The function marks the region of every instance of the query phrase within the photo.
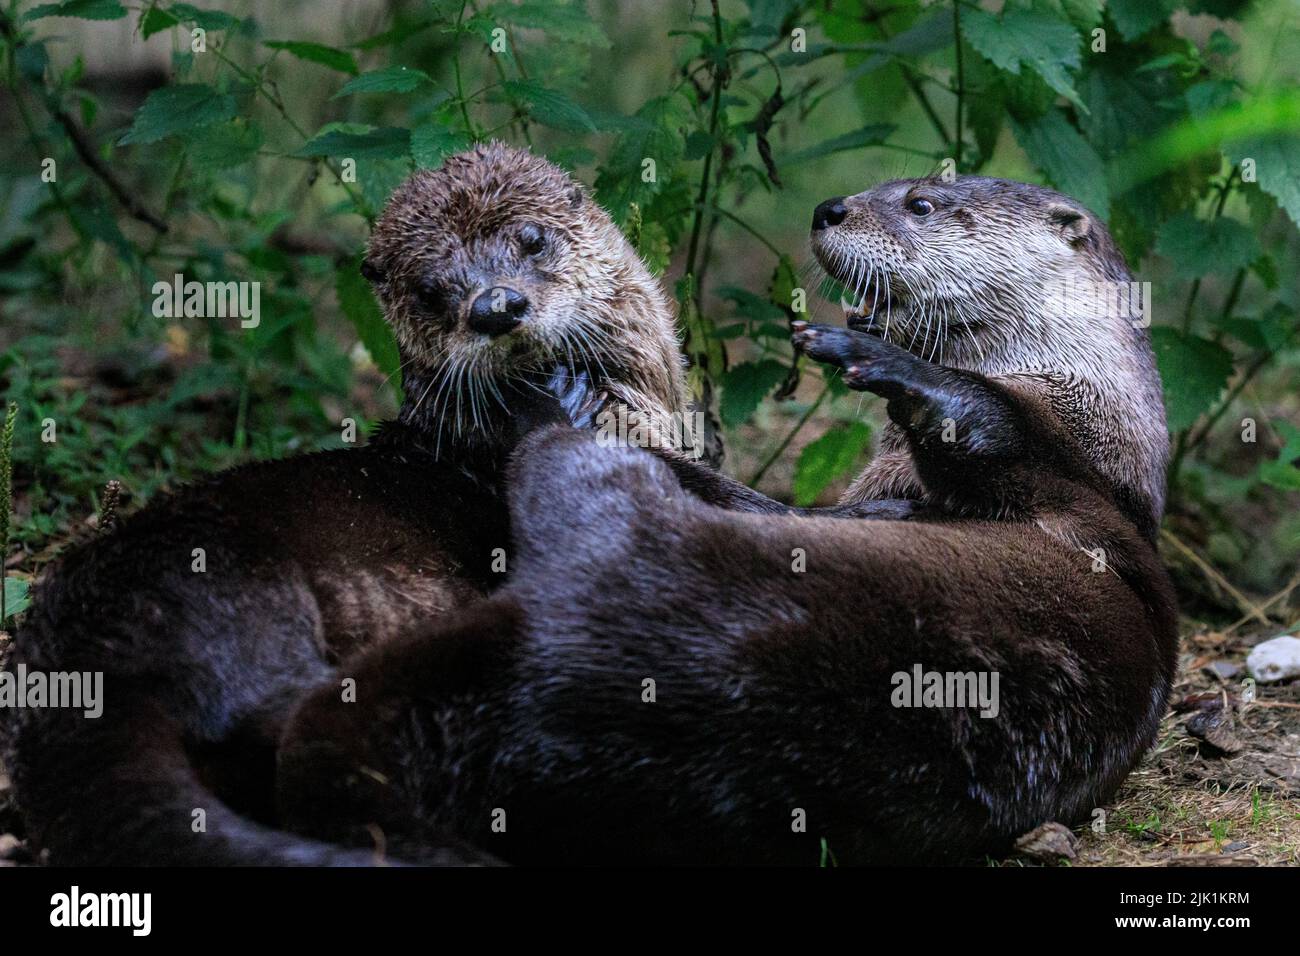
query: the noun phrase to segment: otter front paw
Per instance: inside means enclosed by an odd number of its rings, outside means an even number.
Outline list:
[[[595,390],[592,386],[589,374],[585,371],[574,371],[562,365],[553,372],[546,385],[546,390],[556,397],[570,424],[579,429],[590,428],[594,423],[596,414],[607,399],[607,395],[603,392]]]
[[[796,347],[815,360],[844,369],[844,382],[852,389],[874,392],[888,399],[907,392],[930,367],[928,363],[906,350],[867,333],[825,325],[811,325],[797,320],[793,325],[792,341]]]

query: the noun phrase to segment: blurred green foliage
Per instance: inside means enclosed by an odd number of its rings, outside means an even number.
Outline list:
[[[23,507],[14,537],[29,548],[93,510],[103,482],[121,477],[136,496],[246,458],[335,445],[344,416],[367,422],[391,413],[400,397],[396,350],[356,266],[368,225],[401,178],[485,137],[531,145],[587,180],[654,268],[674,282],[696,392],[713,399],[742,479],[761,479],[784,452],[797,448],[794,473],[771,491],[805,502],[823,499],[863,463],[878,412],[790,354],[787,330],[812,205],[896,175],[924,175],[951,159],[959,170],[1049,183],[1079,198],[1106,220],[1139,277],[1153,281],[1157,346],[1175,441],[1173,514],[1214,559],[1257,588],[1273,586],[1300,553],[1297,302],[1300,201],[1300,8],[1290,0],[1007,0],[1006,4],[857,0],[740,0],[629,4],[608,0],[440,1],[364,5],[357,16],[300,15],[271,4],[231,3],[222,11],[183,3],[72,0],[9,6],[3,16],[7,127],[0,207],[0,283],[5,321],[0,368],[5,395],[21,406],[15,460]],[[261,282],[263,324],[249,331],[219,320],[160,320],[150,312],[151,286],[179,272],[188,278]],[[144,94],[121,88],[84,54],[119,20],[133,30],[126,54],[149,38],[169,41],[164,82]],[[57,442],[40,441],[42,422],[57,421]],[[1255,441],[1242,441],[1244,418],[1257,420]],[[46,158],[59,170],[53,183],[41,179]]]

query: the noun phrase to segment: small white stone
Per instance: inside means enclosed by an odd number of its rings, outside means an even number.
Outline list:
[[[1279,681],[1300,675],[1300,638],[1292,636],[1280,636],[1257,645],[1247,657],[1246,665],[1249,672],[1257,681],[1267,683]]]

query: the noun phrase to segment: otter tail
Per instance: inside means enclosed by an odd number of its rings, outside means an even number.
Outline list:
[[[338,846],[296,836],[246,819],[217,798],[201,781],[186,748],[182,731],[159,701],[146,693],[120,699],[98,719],[85,718],[80,710],[48,709],[27,712],[20,720],[10,751],[16,789],[34,847],[48,851],[54,865],[307,866],[435,865],[488,862],[488,858],[460,846],[422,848],[396,861],[378,851]]]

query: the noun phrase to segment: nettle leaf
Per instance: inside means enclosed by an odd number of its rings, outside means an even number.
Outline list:
[[[30,606],[30,587],[28,581],[13,577],[4,577],[3,581],[4,603],[4,611],[6,616],[12,616],[23,612]]]
[[[506,96],[526,110],[532,118],[543,125],[569,132],[594,132],[598,129],[592,119],[583,108],[562,93],[531,81],[515,80],[501,84]]]
[[[1261,463],[1258,472],[1260,480],[1269,485],[1283,490],[1300,491],[1300,428],[1286,421],[1276,421],[1275,427],[1285,440],[1285,444],[1276,459]]]
[[[1213,220],[1201,220],[1190,209],[1170,219],[1160,229],[1154,250],[1174,262],[1180,277],[1198,278],[1208,273],[1230,274],[1254,261],[1261,253],[1256,235],[1244,224],[1232,218],[1221,216]]]
[[[373,93],[388,92],[407,93],[412,92],[427,84],[432,83],[432,79],[421,70],[403,66],[396,66],[374,71],[366,72],[349,81],[334,95],[334,99],[359,93]]]
[[[169,8],[169,12],[183,22],[192,23],[205,30],[216,31],[228,30],[239,25],[241,21],[236,17],[223,11],[204,9],[185,3],[174,3]]]
[[[1080,65],[1079,34],[1070,22],[1047,12],[1015,8],[1004,11],[1001,18],[979,10],[968,10],[962,17],[962,35],[974,49],[1000,69],[1018,75],[1022,66],[1027,66],[1041,76],[1058,94],[1063,95],[1082,109],[1087,110],[1075,90],[1068,69],[1078,69]]]
[[[1012,118],[1012,126],[1016,139],[1036,166],[1044,172],[1051,184],[1061,191],[1076,198],[1104,220],[1109,218],[1109,193],[1106,181],[1104,163],[1095,150],[1070,123],[1061,111],[1054,109],[1028,123],[1021,123]]]
[[[723,425],[734,428],[742,424],[750,418],[766,396],[785,380],[788,373],[788,367],[775,359],[765,359],[739,364],[728,370],[723,377],[719,412]]]
[[[784,321],[786,316],[782,309],[763,298],[743,288],[727,285],[716,290],[718,296],[733,303],[739,317],[747,322]]]
[[[1157,25],[1168,19],[1176,7],[1180,5],[1178,0],[1108,0],[1107,7],[1111,17],[1126,41],[1132,42],[1138,40]]]
[[[1229,351],[1215,342],[1193,335],[1185,335],[1172,327],[1155,327],[1150,331],[1163,385],[1169,430],[1175,433],[1189,427],[1214,404],[1233,372],[1233,357]]]
[[[161,88],[152,92],[136,113],[131,129],[118,141],[120,145],[155,142],[173,134],[214,124],[234,117],[237,113],[235,98],[231,93],[223,93],[205,84],[180,84]]]
[[[1195,84],[1184,91],[1184,100],[1187,105],[1188,111],[1193,117],[1200,118],[1224,110],[1235,102],[1238,88],[1236,84],[1228,80],[1214,79]]]
[[[581,3],[569,5],[553,0],[541,2],[530,2],[526,1],[518,4],[503,3],[492,6],[483,12],[483,17],[522,28],[537,29],[545,32],[548,38],[603,48],[610,48],[611,42],[602,29]]]
[[[1255,138],[1237,143],[1231,150],[1230,157],[1238,165],[1246,159],[1254,159],[1258,186],[1265,192],[1274,197],[1295,223],[1300,227],[1300,135]]]
[[[337,71],[355,75],[359,70],[352,54],[336,48],[311,42],[289,41],[267,41],[263,43],[267,48],[286,51],[296,58],[326,66]]]
[[[231,168],[249,161],[256,156],[263,143],[263,135],[259,126],[243,117],[237,117],[231,120],[203,127],[186,135],[189,161],[199,169],[218,170]]]
[[[769,282],[768,293],[769,301],[782,311],[782,317],[786,317],[787,310],[793,311],[794,290],[800,287],[798,270],[790,256],[783,253],[780,257]]]
[[[621,132],[596,179],[595,188],[600,202],[621,222],[634,202],[645,209],[658,194],[668,187],[683,155],[684,143],[681,128],[691,122],[689,104],[680,94],[652,98],[639,109],[635,118],[637,122]],[[646,160],[653,160],[653,167],[646,166]]]
[[[807,149],[794,153],[783,160],[782,167],[789,166],[830,155],[835,153],[884,143],[897,127],[892,124],[873,124],[840,136],[834,137]]]
[[[1092,28],[1099,25],[1102,19],[1102,0],[1053,0],[1053,5],[1058,7],[1077,28],[1084,29]]]
[[[357,124],[328,124],[293,155],[302,157],[333,156],[384,158],[397,158],[407,156],[410,150],[410,131],[404,128],[392,127],[375,128]]]
[[[127,11],[118,0],[64,0],[64,2],[43,4],[33,8],[25,15],[24,20],[29,21],[55,16],[95,20],[116,20],[126,16]]]
[[[854,422],[846,425],[836,425],[803,448],[796,463],[793,485],[794,501],[797,506],[810,506],[828,485],[852,471],[870,442],[871,430],[867,424]]]
[[[398,402],[402,402],[402,390],[399,376],[400,360],[396,340],[392,329],[384,319],[382,311],[369,284],[360,272],[361,257],[357,257],[339,268],[336,279],[336,294],[342,311],[356,329],[360,339],[378,369],[388,377],[387,381],[393,386]]]
[[[140,29],[142,38],[146,39],[155,34],[179,25],[180,20],[168,11],[160,7],[150,6],[142,15],[140,19]]]
[[[410,148],[412,156],[418,166],[433,169],[440,167],[445,157],[467,149],[473,144],[465,134],[434,123],[429,123],[411,132]]]

